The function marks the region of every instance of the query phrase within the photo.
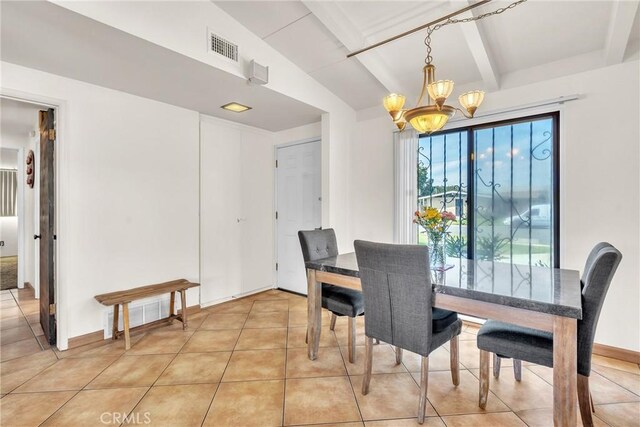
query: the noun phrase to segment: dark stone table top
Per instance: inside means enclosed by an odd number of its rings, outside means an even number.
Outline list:
[[[582,319],[581,292],[580,278],[578,271],[498,262],[471,260],[460,258],[448,258],[446,262],[454,267],[444,272],[433,272],[434,292],[450,295],[556,315]],[[307,262],[306,268],[354,277],[360,277],[355,253],[347,253],[338,256]]]

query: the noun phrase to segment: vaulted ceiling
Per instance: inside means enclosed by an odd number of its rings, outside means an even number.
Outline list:
[[[350,59],[346,58],[347,53],[421,25],[473,3],[465,0],[405,1],[297,1],[214,1],[217,5],[280,52],[353,107],[359,109],[380,105],[382,97],[390,91],[406,94],[409,103],[415,102],[421,85],[421,71],[425,57],[424,30]],[[437,78],[455,80],[457,93],[465,89],[476,88],[490,91],[516,84],[522,84],[600,67],[638,58],[640,46],[640,21],[637,1],[566,1],[530,0],[525,3],[500,15],[476,22],[451,25],[434,32],[432,38],[433,55]],[[494,0],[458,18],[476,15],[510,5],[510,1]]]

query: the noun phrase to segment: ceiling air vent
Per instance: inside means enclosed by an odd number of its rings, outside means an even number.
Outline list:
[[[213,32],[209,32],[209,51],[223,56],[233,61],[238,62],[238,45],[235,44],[218,35],[214,34]]]

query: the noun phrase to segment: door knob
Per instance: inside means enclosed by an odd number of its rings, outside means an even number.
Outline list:
[[[38,235],[34,234],[34,240],[42,238],[41,237],[41,235]]]

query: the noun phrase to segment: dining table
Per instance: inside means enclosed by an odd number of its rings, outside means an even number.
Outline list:
[[[446,265],[432,270],[431,281],[434,293],[434,306],[477,318],[497,320],[553,333],[553,418],[555,426],[577,426],[577,321],[582,318],[581,282],[578,271],[544,266],[524,265],[496,260],[476,260],[461,258],[447,258]],[[361,290],[356,253],[345,253],[337,256],[306,262],[308,292],[307,296],[308,310],[307,326],[309,359],[316,360],[319,356],[319,343],[321,330],[322,298],[321,292],[323,283]]]

